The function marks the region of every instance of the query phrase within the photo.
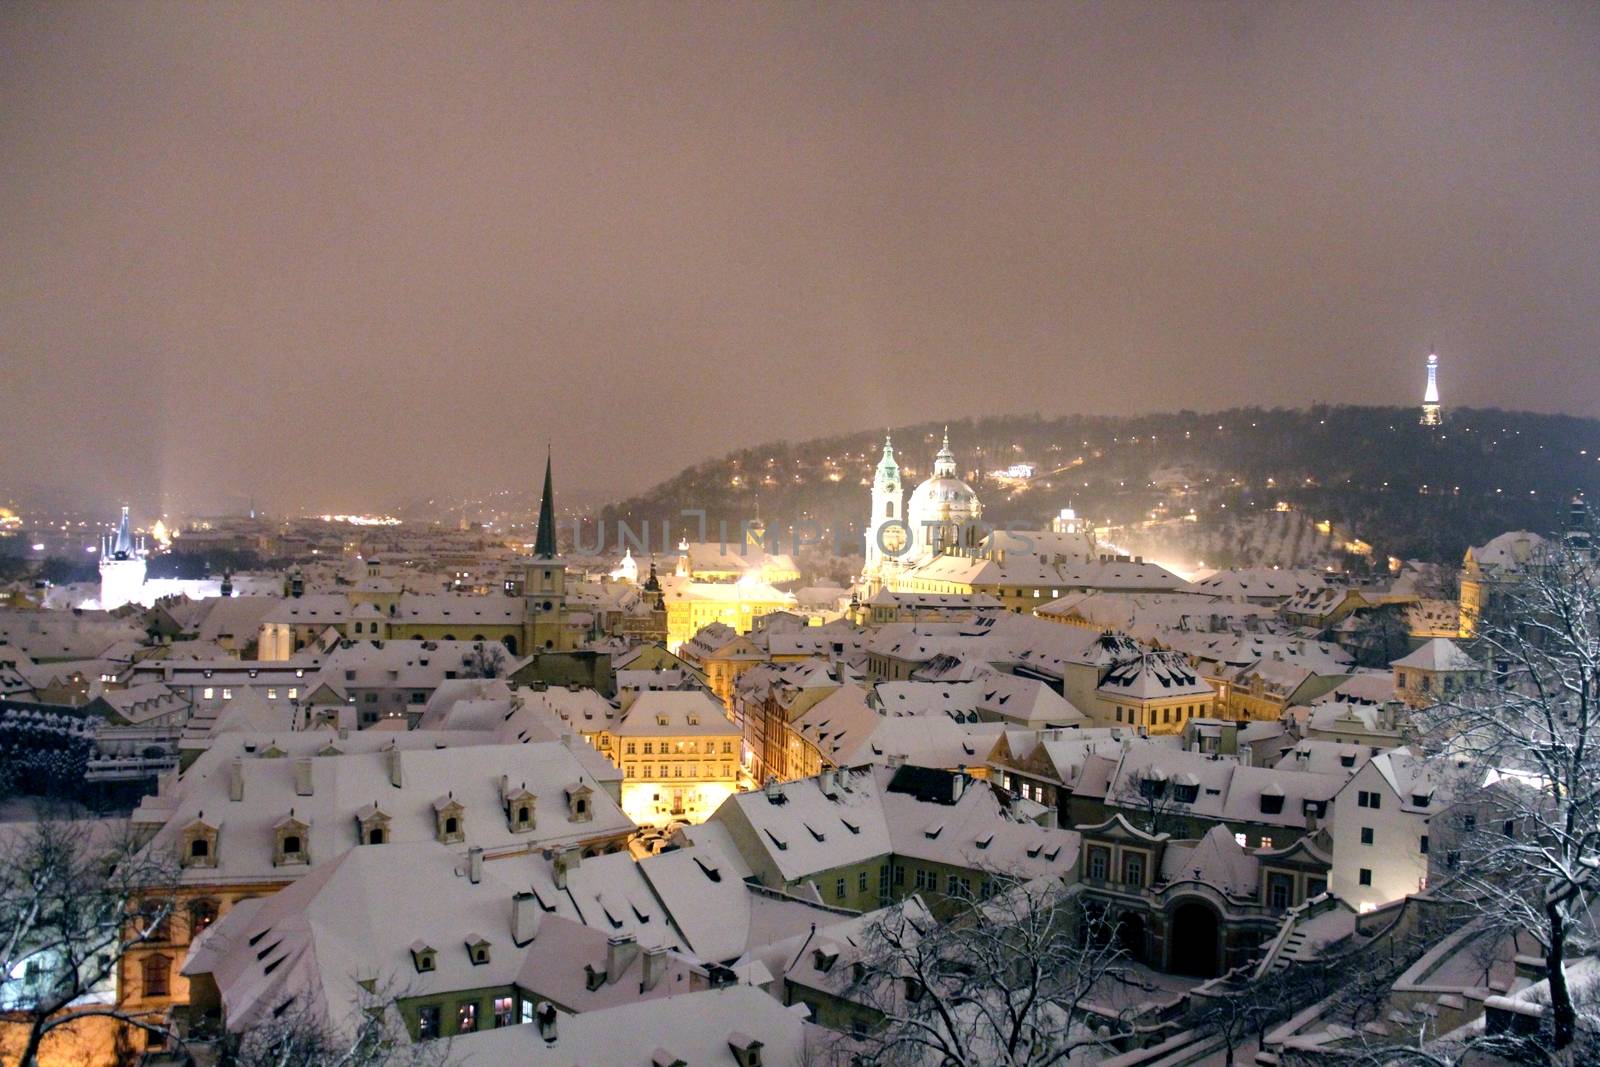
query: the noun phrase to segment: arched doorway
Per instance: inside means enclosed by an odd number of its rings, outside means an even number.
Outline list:
[[[1195,898],[1189,898],[1178,903],[1171,913],[1168,925],[1168,972],[1203,978],[1216,977],[1220,972],[1221,942],[1220,916],[1210,904]]]
[[[513,635],[507,635],[502,638],[502,642],[508,653],[513,656],[517,656],[517,638]]]

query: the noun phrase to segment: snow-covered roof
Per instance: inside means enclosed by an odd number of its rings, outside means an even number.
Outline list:
[[[589,763],[561,742],[405,747],[442,736],[433,732],[418,740],[416,730],[371,739],[394,743],[394,751],[373,750],[363,731],[343,739],[321,731],[270,738],[244,734],[225,735],[184,773],[175,798],[147,798],[134,819],[163,822],[149,846],[153,851],[176,850],[185,827],[201,821],[220,830],[211,866],[184,868],[184,882],[282,882],[302,876],[305,865],[275,865],[275,824],[290,814],[309,826],[306,843],[313,865],[332,858],[358,841],[357,812],[374,803],[390,818],[389,839],[396,843],[436,839],[434,799],[449,794],[464,807],[465,845],[522,849],[597,840],[631,831],[633,824],[605,791],[598,788],[590,799],[588,819],[572,820],[565,789],[574,781],[594,781]],[[508,823],[502,798],[502,777],[511,787],[524,786],[536,797],[536,830],[515,833]],[[303,761],[310,765],[308,778],[296,768]]]
[[[1433,638],[1406,656],[1393,661],[1390,667],[1415,669],[1432,672],[1480,671],[1483,667],[1455,642],[1445,638]]]
[[[738,728],[727,716],[721,703],[705,692],[698,690],[648,690],[640,692],[612,730],[619,737],[637,737],[702,735],[717,736],[738,734]]]

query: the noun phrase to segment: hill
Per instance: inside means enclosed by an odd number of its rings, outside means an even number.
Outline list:
[[[948,432],[958,463],[984,504],[986,523],[1036,528],[1070,505],[1113,540],[1185,566],[1320,565],[1343,556],[1351,541],[1365,542],[1380,565],[1386,556],[1457,563],[1466,548],[1511,528],[1555,529],[1571,495],[1600,491],[1600,420],[1489,409],[1451,411],[1443,427],[1419,427],[1415,408],[1317,407],[1306,410],[1242,408],[1214,414],[1183,412],[1138,416],[1010,416],[951,423]],[[619,521],[657,531],[664,520],[693,538],[697,532],[683,511],[704,510],[713,540],[722,521],[730,531],[759,516],[770,530],[814,521],[845,555],[861,551],[871,476],[883,448],[879,432],[864,432],[797,443],[780,441],[709,460],[599,513],[612,540]],[[943,425],[928,423],[892,430],[907,490],[927,475]]]

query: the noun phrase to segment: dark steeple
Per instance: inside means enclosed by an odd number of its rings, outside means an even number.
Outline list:
[[[551,458],[547,449],[547,461],[542,494],[534,553],[535,557],[545,559],[554,559],[556,555],[555,515],[553,503],[553,490]]]

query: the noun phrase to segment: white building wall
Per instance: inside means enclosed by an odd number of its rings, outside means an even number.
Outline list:
[[[1334,798],[1331,833],[1333,844],[1332,892],[1358,910],[1370,910],[1420,891],[1426,884],[1429,856],[1421,851],[1422,838],[1430,832],[1428,816],[1403,810],[1400,798],[1372,763],[1366,764]],[[1360,806],[1360,793],[1377,794],[1380,807]],[[1362,829],[1371,829],[1371,844],[1362,843]],[[1362,884],[1362,871],[1370,872],[1370,884]]]

